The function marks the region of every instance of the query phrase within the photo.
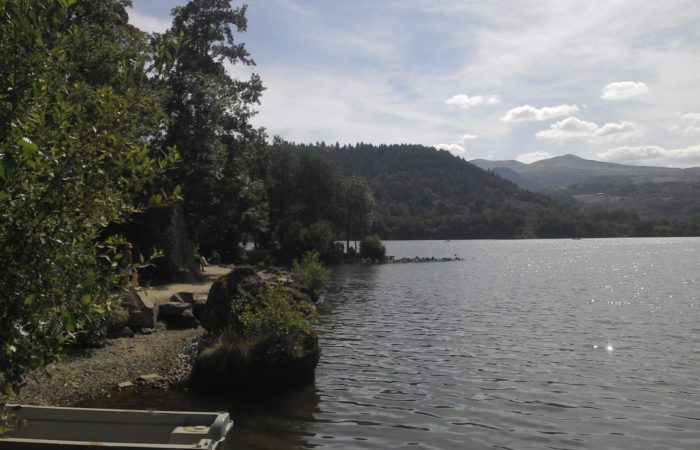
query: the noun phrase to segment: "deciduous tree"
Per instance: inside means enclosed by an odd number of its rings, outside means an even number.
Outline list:
[[[0,125],[0,344],[0,404],[21,385],[23,374],[55,358],[65,343],[96,327],[100,328],[110,303],[110,278],[114,272],[108,261],[102,262],[98,256],[105,248],[96,243],[99,233],[109,222],[121,220],[136,209],[135,199],[150,180],[175,159],[175,153],[164,153],[161,158],[153,158],[144,142],[143,124],[158,121],[153,105],[159,104],[146,71],[147,60],[122,57],[134,55],[119,42],[112,41],[109,48],[113,59],[105,73],[88,75],[85,68],[92,63],[91,44],[98,38],[90,14],[84,13],[96,6],[89,1],[51,0],[37,2],[26,0],[0,1]],[[122,16],[124,2],[99,2],[105,14],[112,8],[115,27],[121,27],[126,34],[131,30]],[[108,42],[102,42],[99,51],[108,52]]]

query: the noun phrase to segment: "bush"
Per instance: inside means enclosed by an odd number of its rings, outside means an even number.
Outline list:
[[[386,260],[386,249],[384,245],[379,236],[375,235],[370,235],[361,241],[360,246],[360,254],[362,258],[380,262]]]
[[[327,285],[330,280],[330,271],[320,261],[320,254],[316,251],[309,251],[304,256],[301,262],[294,260],[292,270],[292,276],[297,283],[314,298],[316,298],[320,290]]]
[[[316,317],[316,311],[314,305],[307,301],[295,301],[287,292],[280,288],[274,287],[254,294],[241,290],[232,305],[233,313],[233,322],[228,331],[232,331],[244,340],[253,341],[263,340],[269,342],[273,342],[279,349],[292,351],[290,338],[300,333],[304,334],[313,332],[312,322]]]
[[[320,348],[312,324],[316,317],[315,306],[307,300],[295,300],[284,288],[272,287],[253,294],[241,288],[232,303],[231,321],[221,334],[213,334],[205,338],[205,347],[196,358],[191,375],[192,386],[208,389],[212,387],[247,391],[253,387],[282,388],[305,383],[312,379],[320,356]]]

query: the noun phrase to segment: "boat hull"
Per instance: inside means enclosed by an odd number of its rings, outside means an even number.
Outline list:
[[[16,405],[7,405],[10,411],[18,420],[18,426],[0,438],[0,448],[11,450],[27,450],[42,449],[69,450],[107,448],[113,450],[160,449],[178,449],[221,450],[227,434],[234,425],[227,412],[198,412],[148,411],[108,409],[48,407]]]

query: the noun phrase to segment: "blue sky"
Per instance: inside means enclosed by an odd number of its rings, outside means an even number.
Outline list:
[[[239,35],[258,64],[252,70],[260,75],[266,88],[254,122],[272,134],[297,142],[384,143],[414,143],[444,148],[463,158],[516,159],[524,162],[571,153],[590,159],[631,164],[685,167],[700,166],[700,2],[689,0],[640,1],[636,0],[504,0],[498,1],[476,0],[249,0],[248,5],[248,32]],[[171,8],[187,2],[174,0],[134,0],[129,20],[144,31],[164,31],[169,25]],[[244,78],[251,72],[248,68],[230,67],[231,74]]]

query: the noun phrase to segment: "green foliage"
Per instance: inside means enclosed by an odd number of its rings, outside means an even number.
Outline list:
[[[300,284],[302,288],[316,296],[320,290],[326,286],[330,280],[330,270],[325,267],[321,262],[319,253],[316,251],[309,251],[303,257],[301,261],[293,260],[292,273],[295,281]]]
[[[183,159],[169,182],[173,185],[181,185],[184,202],[184,212],[191,238],[202,246],[202,250],[206,255],[215,249],[224,256],[237,252],[238,244],[246,234],[255,237],[267,229],[267,200],[263,184],[264,170],[259,167],[264,143],[264,132],[253,128],[250,121],[263,89],[260,79],[255,73],[247,80],[232,79],[225,68],[226,64],[254,65],[253,61],[242,43],[237,42],[234,31],[245,32],[246,26],[245,7],[233,8],[228,0],[196,0],[173,10],[173,27],[165,34],[179,43],[168,80],[169,93],[165,106],[169,119],[162,145],[177,146]]]
[[[342,181],[339,192],[338,201],[338,207],[340,224],[345,233],[347,248],[351,239],[357,240],[358,237],[363,236],[369,231],[371,223],[374,206],[374,201],[371,190],[365,178],[357,176],[350,176]]]
[[[374,261],[381,262],[386,259],[386,249],[382,241],[378,235],[374,234],[366,237],[360,243],[360,254],[363,259],[368,259]]]
[[[335,218],[337,182],[332,166],[322,158],[309,152],[297,151],[292,144],[276,139],[273,145],[268,149],[269,161],[267,173],[267,196],[269,200],[269,224],[274,237],[279,241],[282,253],[288,257],[297,258],[309,250],[316,250],[324,255],[333,250],[334,236],[332,222]]]
[[[232,303],[234,323],[232,323],[228,332],[236,334],[238,338],[249,342],[264,341],[271,350],[277,351],[281,350],[290,354],[294,354],[298,335],[313,333],[312,325],[317,316],[314,305],[307,301],[296,301],[280,287],[274,287],[254,294],[242,290]]]
[[[572,207],[567,207],[545,195],[526,191],[492,173],[483,170],[447,152],[416,145],[374,145],[361,143],[347,146],[328,146],[321,143],[313,145],[291,145],[297,153],[311,152],[324,158],[335,165],[341,176],[345,178],[336,203],[339,208],[339,226],[347,240],[365,236],[369,230],[387,239],[456,239],[537,237],[539,232],[558,232],[563,229],[558,225],[553,227],[548,224],[551,217],[581,225],[568,229],[583,230],[588,233],[596,229]],[[368,196],[367,192],[371,193],[373,208],[351,208],[352,202],[343,198],[363,199]],[[366,180],[365,188],[361,189],[362,179]],[[360,224],[355,225],[352,221],[361,219]],[[368,222],[366,210],[371,210]]]
[[[119,330],[127,326],[129,318],[129,314],[128,310],[118,303],[114,303],[111,307],[107,316],[109,322],[107,328],[108,331],[115,330]]]
[[[114,271],[108,261],[115,256],[114,248],[95,239],[108,223],[120,221],[138,209],[136,201],[151,180],[176,160],[176,154],[170,150],[154,156],[144,142],[150,125],[159,122],[157,77],[146,75],[146,54],[132,59],[135,40],[122,41],[104,38],[117,28],[128,35],[128,25],[119,19],[125,2],[113,1],[95,2],[46,1],[41,4],[27,0],[0,2],[0,61],[0,168],[0,296],[0,398],[19,388],[24,374],[56,358],[65,344],[79,340],[99,339],[106,326],[105,313],[109,306]],[[92,72],[93,63],[109,53],[110,58],[99,74]],[[100,21],[113,12],[116,18],[109,27]]]

